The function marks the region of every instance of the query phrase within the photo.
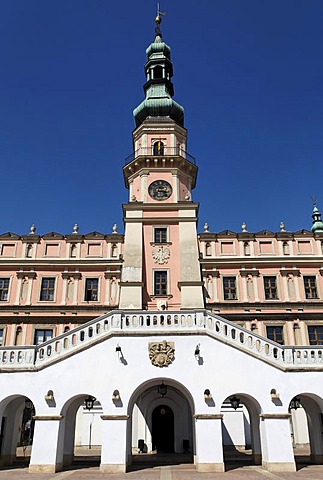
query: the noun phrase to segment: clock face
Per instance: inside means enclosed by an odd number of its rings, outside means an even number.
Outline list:
[[[170,184],[166,181],[162,180],[157,180],[150,184],[148,190],[149,195],[154,199],[157,200],[161,201],[167,199],[171,196],[172,192],[172,188]]]

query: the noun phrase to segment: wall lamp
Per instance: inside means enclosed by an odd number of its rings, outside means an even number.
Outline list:
[[[234,396],[229,399],[230,402],[233,409],[236,410],[240,407],[240,398],[239,398],[234,395]]]
[[[112,401],[115,402],[119,402],[121,399],[120,395],[119,390],[118,391],[117,389],[113,391],[112,397]]]
[[[271,389],[270,393],[271,397],[271,400],[274,401],[279,400],[280,398],[279,392],[278,394],[276,390],[277,389]]]
[[[200,357],[200,344],[198,344],[195,349],[194,355],[196,360],[199,361]]]
[[[204,394],[204,398],[206,402],[214,400],[213,399],[213,397],[209,389],[205,389]]]
[[[117,350],[115,350],[119,359],[119,361],[122,357],[123,356],[121,348],[119,344],[117,344],[116,349]]]
[[[294,409],[296,410],[301,407],[301,402],[299,397],[295,397],[291,400],[290,405],[290,409]]]
[[[92,396],[89,395],[86,399],[85,397],[85,407],[88,411],[89,410],[93,409],[94,403],[96,400],[96,398]]]
[[[53,390],[48,390],[47,394],[45,394],[44,398],[46,402],[53,402],[54,400],[54,394]]]

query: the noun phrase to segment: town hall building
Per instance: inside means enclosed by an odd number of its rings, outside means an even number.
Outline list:
[[[206,223],[203,232],[197,233],[198,205],[191,196],[197,181],[197,161],[188,151],[183,107],[174,100],[173,71],[170,48],[163,40],[160,27],[161,17],[157,15],[155,38],[146,51],[144,100],[134,111],[133,152],[126,160],[123,170],[125,185],[129,192],[128,202],[123,205],[124,235],[113,225],[111,233],[92,232],[82,235],[77,224],[69,234],[50,232],[39,236],[35,225],[24,235],[9,232],[0,235],[0,416],[0,464],[3,468],[15,461],[17,445],[31,445],[30,472],[56,472],[73,463],[75,446],[101,445],[100,471],[111,473],[127,471],[139,455],[173,455],[194,463],[200,472],[225,472],[227,451],[250,452],[250,460],[271,472],[296,470],[295,449],[299,444],[308,447],[308,462],[323,464],[322,416],[323,410],[323,225],[318,208],[314,204],[312,228],[289,233],[282,222],[277,233],[266,230],[251,233],[244,223],[240,232],[224,231],[214,233]]]

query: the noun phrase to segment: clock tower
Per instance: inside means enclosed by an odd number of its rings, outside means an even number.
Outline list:
[[[136,127],[133,133],[133,154],[127,158],[123,171],[126,186],[129,190],[129,202],[124,205],[125,240],[124,259],[120,289],[120,309],[174,310],[200,308],[204,307],[203,289],[200,270],[196,228],[198,205],[192,201],[192,191],[195,187],[197,172],[195,160],[187,151],[187,132],[184,126],[184,108],[173,99],[174,89],[171,79],[173,75],[170,46],[163,42],[160,28],[161,18],[157,15],[155,40],[146,50],[147,60],[145,66],[146,82],[144,86],[145,100],[133,111]]]

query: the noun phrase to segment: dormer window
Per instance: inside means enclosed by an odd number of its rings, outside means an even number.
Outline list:
[[[164,155],[164,143],[162,141],[158,140],[153,145],[153,155],[157,155],[156,156],[160,155]]]

